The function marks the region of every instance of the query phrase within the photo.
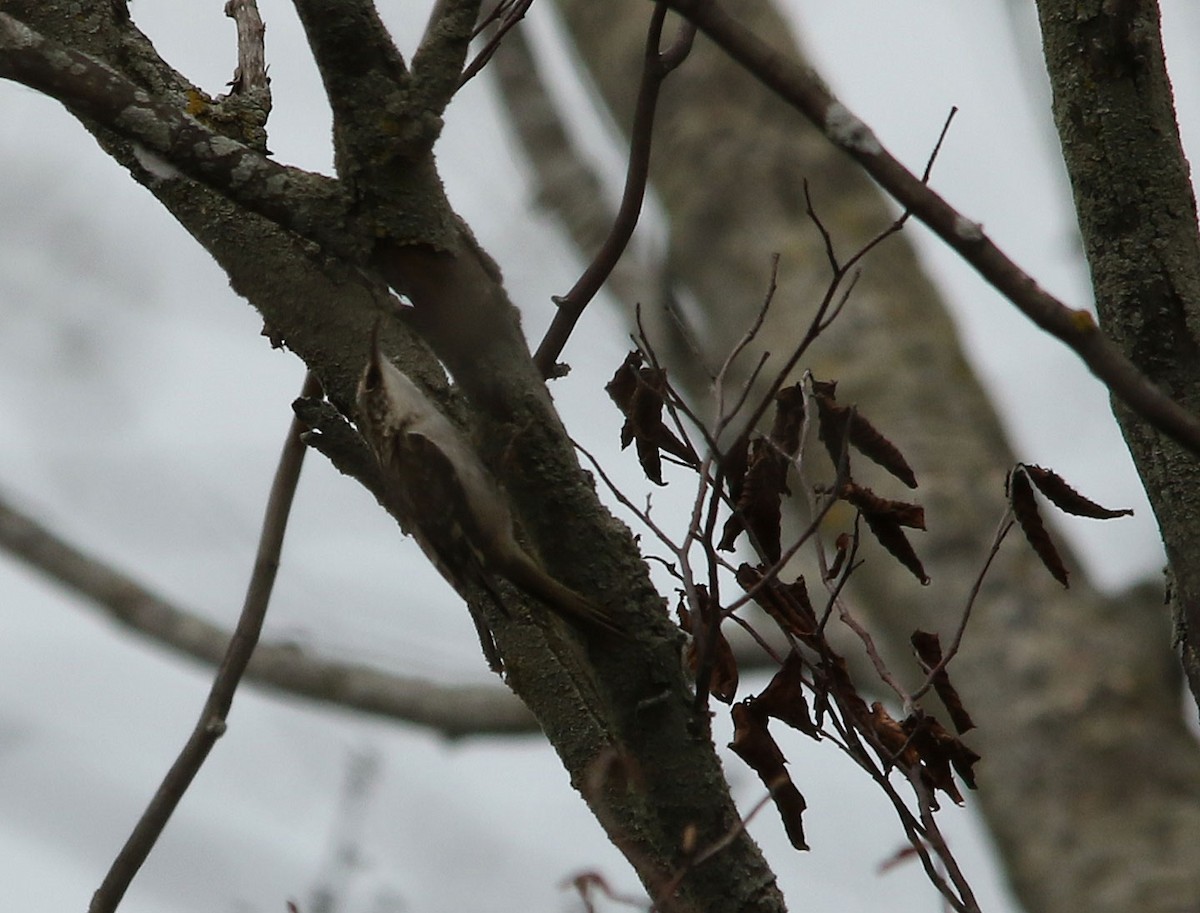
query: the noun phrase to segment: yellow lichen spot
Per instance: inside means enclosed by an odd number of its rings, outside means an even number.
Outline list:
[[[1069,318],[1077,331],[1085,333],[1096,330],[1097,326],[1093,317],[1090,312],[1084,309],[1073,309]]]
[[[201,91],[194,89],[189,89],[187,93],[187,99],[186,112],[192,116],[198,116],[206,112],[211,105],[208,99]]]

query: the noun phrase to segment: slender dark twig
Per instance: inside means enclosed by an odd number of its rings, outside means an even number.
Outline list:
[[[306,427],[293,417],[270,492],[259,546],[242,613],[195,728],[97,890],[89,907],[89,913],[112,913],[117,907],[215,743],[225,730],[227,717],[236,690],[257,643],[278,568],[283,539],[306,448],[301,438]],[[302,396],[319,396],[321,386],[311,372],[306,376]]]
[[[934,680],[946,667],[959,650],[965,630],[984,580],[1004,540],[1013,526],[1014,520],[1010,509],[1005,512],[983,565],[974,582],[970,591],[952,642],[938,663],[928,670],[925,683],[911,695],[911,700],[915,702],[932,688]]]
[[[459,89],[479,73],[495,54],[504,38],[512,28],[516,26],[525,15],[534,0],[513,0],[513,2],[501,3],[486,16],[476,29],[475,36],[490,28],[491,33],[484,46],[464,69],[459,79]]]
[[[643,70],[635,111],[629,160],[623,197],[609,234],[593,261],[568,293],[555,299],[559,309],[533,357],[544,378],[555,376],[557,359],[584,310],[602,286],[626,248],[639,219],[649,174],[650,154],[655,112],[661,87],[668,74],[680,65],[690,51],[695,29],[687,22],[681,27],[673,44],[665,51],[660,50],[662,27],[667,11],[666,3],[658,3],[653,12],[647,38]]]

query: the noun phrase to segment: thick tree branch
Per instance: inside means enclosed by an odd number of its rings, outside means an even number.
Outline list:
[[[1105,385],[1132,410],[1195,454],[1200,456],[1200,419],[1148,379],[1097,327],[1089,312],[1070,308],[1045,291],[989,240],[980,224],[963,216],[885,150],[870,128],[838,101],[817,77],[755,35],[713,0],[668,0],[672,8],[691,20],[734,59],[818,127],[829,140],[857,161],[886,191],[925,224],[1038,326],[1070,347]]]
[[[439,26],[436,14],[432,30],[437,35],[424,55],[420,82],[410,73],[370,0],[294,0],[321,76],[332,111],[337,174],[354,198],[365,236],[378,240],[381,251],[393,244],[427,246],[439,252],[455,249],[461,225],[450,216],[431,151],[442,130],[442,112],[459,80],[467,43],[455,44],[461,25],[462,3],[453,4],[452,25]]]
[[[150,181],[173,181],[187,175],[207,184],[237,203],[335,252],[346,247],[345,221],[346,199],[336,183],[319,175],[276,163],[241,143],[208,128],[187,113],[166,102],[157,100],[121,73],[93,57],[46,38],[7,14],[0,13],[0,77],[12,79],[62,102],[72,113],[92,120],[134,143],[134,155]]]
[[[435,5],[425,32],[412,61],[413,102],[432,112],[441,114],[461,85],[466,56],[479,16],[481,0],[440,0]]]

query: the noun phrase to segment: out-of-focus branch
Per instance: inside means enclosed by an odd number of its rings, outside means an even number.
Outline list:
[[[345,224],[347,201],[338,183],[319,175],[276,163],[248,146],[208,128],[180,108],[152,96],[116,70],[92,56],[47,39],[7,14],[0,13],[0,77],[12,79],[58,100],[76,115],[88,117],[134,143],[139,165],[157,181],[174,181],[186,176],[199,180],[237,203],[336,252],[346,247]]]
[[[625,188],[620,206],[607,238],[591,263],[569,292],[557,300],[558,310],[534,357],[535,362],[546,379],[556,374],[556,361],[580,316],[599,290],[626,248],[640,216],[648,179],[655,110],[663,82],[669,74],[683,62],[690,50],[695,29],[689,25],[682,26],[671,48],[660,50],[661,36],[667,6],[660,4],[655,9],[648,31],[642,75],[631,133],[630,153]]]
[[[324,661],[291,644],[259,645],[246,672],[247,681],[265,688],[334,706],[426,727],[450,739],[474,735],[523,734],[539,731],[529,711],[511,694],[496,687],[439,685],[362,666]],[[230,632],[166,600],[109,565],[71,545],[33,519],[0,499],[0,548],[104,610],[107,617],[145,639],[202,663],[217,665],[229,641]]]
[[[1071,348],[1122,402],[1194,454],[1200,454],[1200,419],[1180,405],[1147,378],[1099,329],[1089,312],[1068,307],[1044,290],[988,239],[981,225],[963,216],[900,163],[881,144],[870,128],[836,99],[814,73],[802,67],[751,32],[713,0],[668,0],[672,8],[692,21],[735,60],[818,127],[829,140],[857,161],[883,188],[958,253],[1032,321]]]

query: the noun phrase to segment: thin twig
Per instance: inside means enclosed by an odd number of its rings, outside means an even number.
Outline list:
[[[464,69],[459,80],[459,89],[482,70],[495,54],[504,38],[523,18],[534,0],[511,0],[511,2],[500,2],[484,19],[476,28],[473,38],[490,28],[491,32],[484,46]]]
[[[238,685],[257,643],[276,576],[283,539],[306,448],[301,438],[305,428],[297,418],[292,419],[269,496],[260,541],[241,616],[194,730],[92,898],[88,913],[111,913],[115,911],[134,877],[148,856],[173,813],[219,737],[225,732],[227,716]],[[319,396],[321,386],[312,372],[307,373],[302,396]]]
[[[660,2],[655,7],[648,31],[642,76],[635,111],[625,186],[620,206],[607,238],[591,263],[568,293],[555,299],[558,309],[533,358],[544,378],[555,377],[557,360],[584,310],[602,286],[626,248],[639,219],[648,178],[655,112],[661,87],[667,76],[683,62],[690,50],[695,31],[689,23],[682,24],[673,44],[665,51],[660,50],[662,28],[668,5]]]
[[[932,688],[935,678],[944,671],[950,661],[959,650],[965,630],[984,580],[1005,538],[1013,526],[1014,521],[1010,507],[1006,512],[994,537],[986,559],[974,581],[962,613],[952,642],[938,663],[928,670],[925,683],[910,696],[913,702],[917,701]]]

